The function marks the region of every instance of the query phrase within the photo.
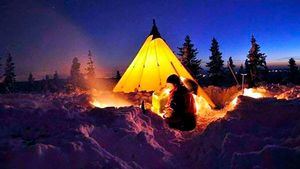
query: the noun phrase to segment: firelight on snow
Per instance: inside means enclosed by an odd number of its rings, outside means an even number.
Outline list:
[[[95,89],[91,89],[90,94],[90,100],[89,102],[92,106],[101,108],[110,107],[120,107],[131,106],[132,104],[131,102],[119,97],[116,95],[110,92],[107,92],[99,91]]]
[[[193,94],[194,99],[196,104],[197,114],[198,116],[213,117],[217,117],[219,118],[224,116],[227,111],[232,111],[238,103],[238,96],[241,95],[257,99],[258,98],[266,97],[266,91],[260,88],[256,89],[250,88],[252,89],[245,89],[241,92],[228,103],[223,109],[219,110],[214,110],[203,97]],[[90,104],[96,107],[102,108],[109,107],[121,107],[134,105],[128,101],[115,96],[111,94],[93,91],[91,95],[91,99]],[[163,118],[166,113],[165,106],[166,106],[171,89],[170,87],[166,87],[161,90],[153,92],[152,96],[151,111],[159,116]]]
[[[94,100],[95,101],[91,101],[90,104],[96,107],[102,108],[109,107],[109,105],[101,103],[100,101]]]
[[[93,98],[91,102],[90,100],[90,104],[94,106],[95,107],[101,108],[110,107],[118,107],[116,108],[129,106],[133,105],[127,102],[116,99],[114,100],[112,100],[100,101],[105,99],[100,99],[94,98],[94,100]]]
[[[245,96],[251,97],[254,98],[260,98],[264,97],[264,94],[258,90],[256,89],[251,88],[249,89],[244,89],[243,94]]]
[[[164,117],[164,114],[166,114],[165,106],[166,106],[171,89],[167,87],[159,91],[157,91],[152,94],[152,106],[151,108],[152,112],[153,112],[161,117]],[[211,110],[211,108],[207,101],[201,96],[198,96],[194,94],[193,95],[196,105],[197,115],[200,115],[200,113],[203,113],[203,110]]]
[[[238,103],[238,96],[241,95],[257,99],[257,98],[261,98],[266,96],[266,91],[262,89],[258,89],[250,88],[249,89],[245,88],[242,92],[242,93],[237,95],[230,103],[231,106],[233,106],[233,109]]]
[[[266,91],[263,89],[257,88],[259,89],[254,89],[250,88],[252,89],[245,89],[241,92],[228,103],[224,108],[220,110],[216,110],[212,109],[208,103],[203,97],[193,94],[194,99],[196,104],[197,114],[198,116],[205,117],[213,117],[213,119],[219,118],[223,117],[226,113],[228,111],[232,111],[238,103],[238,96],[242,95],[244,96],[251,97],[256,99],[259,98],[266,97]],[[151,111],[163,118],[165,113],[165,106],[167,102],[170,92],[171,89],[166,87],[159,92],[154,92],[152,96],[152,104]],[[183,78],[181,78],[181,80],[186,80]]]

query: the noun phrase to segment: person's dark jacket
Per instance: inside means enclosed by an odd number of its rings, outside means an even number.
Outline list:
[[[182,85],[180,85],[176,87],[171,91],[168,103],[170,107],[173,111],[170,117],[166,119],[167,123],[168,123],[169,127],[185,131],[192,130],[196,127],[196,116],[195,118],[196,112],[196,108],[195,101],[193,97],[192,93],[189,92],[187,88]]]

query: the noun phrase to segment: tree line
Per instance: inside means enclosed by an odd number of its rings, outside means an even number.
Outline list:
[[[196,80],[201,84],[204,82],[207,82],[203,85],[228,86],[233,85],[236,83],[232,74],[230,70],[231,69],[237,78],[238,82],[241,83],[242,76],[245,75],[245,83],[247,83],[249,87],[254,87],[268,82],[268,69],[266,61],[267,54],[260,52],[260,46],[257,42],[254,36],[252,34],[251,41],[251,46],[244,63],[240,67],[238,71],[236,71],[236,66],[233,62],[231,55],[227,61],[227,65],[224,66],[224,60],[223,60],[218,41],[214,37],[211,42],[209,61],[206,65],[207,69],[208,67],[207,76],[206,74],[201,66],[202,60],[197,58],[198,50],[194,46],[189,36],[187,35],[184,40],[184,42],[181,47],[178,47],[179,52],[178,53],[179,58],[182,63]],[[288,60],[289,73],[287,78],[283,78],[288,82],[296,84],[300,82],[298,80],[299,74],[299,70],[293,57]]]
[[[235,81],[229,68],[231,68],[236,76],[238,81],[241,83],[242,75],[245,75],[245,80],[249,87],[254,87],[268,82],[268,69],[266,61],[267,54],[260,52],[260,46],[252,34],[251,41],[251,46],[245,60],[244,64],[241,64],[238,70],[236,65],[235,65],[231,56],[229,58],[225,66],[222,54],[219,44],[216,38],[213,38],[211,42],[209,61],[205,66],[209,69],[206,74],[201,66],[202,60],[197,57],[199,51],[195,47],[190,38],[190,36],[186,36],[181,47],[178,47],[178,54],[179,59],[186,68],[199,83],[203,85],[228,86],[234,85]],[[81,73],[81,64],[76,56],[73,58],[69,76],[66,83],[62,84],[57,71],[55,71],[52,78],[48,75],[41,81],[42,91],[57,91],[62,88],[72,91],[80,88],[84,89],[87,85],[87,83],[94,82],[95,78],[95,67],[92,52],[88,50],[88,61],[85,69],[85,73]],[[5,62],[3,64],[0,56],[0,80],[2,88],[4,88],[4,92],[13,92],[15,87],[16,79],[15,68],[15,64],[11,53],[7,53]],[[289,83],[300,84],[300,74],[299,69],[294,58],[290,58],[288,62],[288,70],[287,77],[284,77],[285,82]],[[33,74],[30,72],[28,76],[28,91],[34,90],[36,81]],[[117,70],[115,78],[117,80],[121,78],[121,73]]]
[[[92,82],[96,79],[95,67],[92,53],[89,49],[88,54],[88,61],[85,70],[87,72],[83,73],[81,71],[81,64],[76,56],[73,58],[70,71],[70,74],[65,83],[61,78],[56,70],[51,79],[48,74],[40,81],[36,81],[31,71],[28,76],[27,83],[23,86],[24,90],[29,91],[34,91],[38,90],[43,91],[57,92],[61,90],[73,91],[77,89],[82,89],[87,88],[88,82]],[[0,80],[2,81],[1,86],[1,93],[7,93],[14,92],[15,90],[16,82],[15,63],[13,62],[13,58],[11,53],[7,53],[5,64],[1,64],[1,56],[0,59]]]

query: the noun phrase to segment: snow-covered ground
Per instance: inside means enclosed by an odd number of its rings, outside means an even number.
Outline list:
[[[199,168],[203,169],[218,168],[284,168],[300,168],[300,87],[266,86],[267,95],[277,97],[257,99],[243,96],[238,97],[238,103],[233,110],[226,112],[224,117],[208,124],[204,121],[202,126],[191,132],[180,132],[168,128],[160,117],[150,112],[143,113],[139,107],[103,108],[92,108],[89,103],[90,97],[85,94],[32,95],[22,94],[0,95],[0,168],[7,169],[15,168],[19,169],[75,169],[86,168],[90,169],[107,168],[147,168],[151,169],[172,168]]]

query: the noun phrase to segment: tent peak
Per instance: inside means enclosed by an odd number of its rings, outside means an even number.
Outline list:
[[[156,25],[155,19],[153,19],[153,25],[151,31],[149,35],[153,35],[153,38],[151,39],[161,38],[161,36]]]

